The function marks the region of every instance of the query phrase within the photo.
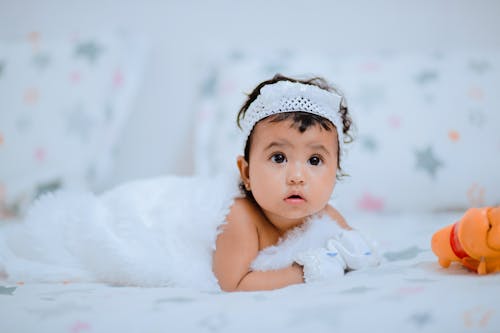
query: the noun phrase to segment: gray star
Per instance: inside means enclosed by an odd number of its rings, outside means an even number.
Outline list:
[[[417,246],[413,246],[399,251],[389,252],[387,252],[383,254],[385,258],[389,261],[393,261],[408,260],[416,258],[420,253],[425,252],[425,250],[421,249]]]
[[[367,85],[361,86],[360,90],[356,97],[360,105],[362,105],[364,110],[370,110],[371,108],[381,104],[384,102],[386,93],[385,88],[380,85],[371,85]]]
[[[48,54],[44,53],[37,53],[33,58],[33,62],[36,67],[42,70],[46,68],[50,63],[51,60]]]
[[[368,151],[372,151],[373,152],[377,150],[377,143],[373,137],[367,136],[362,139],[362,148]]]
[[[5,66],[3,62],[0,62],[0,78],[2,76],[3,70]]]
[[[102,47],[93,41],[87,41],[89,42],[84,42],[80,43],[76,46],[75,55],[77,57],[81,57],[85,59],[90,63],[94,63],[102,53]]]
[[[488,61],[483,59],[484,60],[472,59],[474,60],[470,60],[468,66],[470,70],[475,72],[478,74],[482,74],[490,70],[491,66],[489,62]]]
[[[210,315],[199,321],[198,320],[198,325],[212,332],[216,332],[221,331],[226,325],[227,327],[227,319],[225,315],[221,313]]]
[[[485,122],[485,118],[486,118],[484,113],[483,110],[479,109],[473,109],[469,110],[469,119],[471,124],[477,127],[482,127]]]
[[[18,288],[14,287],[8,287],[0,286],[0,295],[13,295],[14,291]]]
[[[89,138],[89,134],[92,129],[94,122],[92,118],[81,109],[81,107],[77,107],[68,114],[67,119],[67,128],[70,133],[77,135],[81,138],[82,142],[86,142]]]
[[[372,290],[374,289],[372,288],[371,288],[363,286],[357,286],[359,287],[354,287],[340,292],[340,294],[363,294]]]
[[[201,90],[203,96],[211,96],[215,94],[217,85],[218,83],[217,72],[216,70],[212,70],[212,71],[205,81],[204,81],[202,85]]]
[[[434,320],[433,319],[432,315],[426,312],[422,312],[424,313],[415,313],[408,319],[412,322],[417,326],[420,327],[422,327],[432,322]]]
[[[415,79],[418,84],[423,85],[436,81],[439,77],[438,73],[436,70],[432,69],[426,69],[428,70],[423,70],[418,74],[417,75]]]
[[[433,179],[435,176],[438,168],[443,166],[443,163],[435,157],[434,153],[431,146],[428,146],[427,148],[420,150],[415,151],[417,162],[416,168],[421,169],[427,172]]]

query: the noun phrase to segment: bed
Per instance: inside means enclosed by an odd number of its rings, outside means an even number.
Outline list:
[[[256,332],[400,331],[405,332],[498,332],[500,325],[500,274],[478,275],[457,264],[446,269],[439,266],[429,246],[433,233],[460,218],[468,207],[500,204],[500,135],[498,131],[500,96],[497,92],[500,81],[498,52],[395,54],[358,55],[340,58],[329,54],[309,55],[288,51],[265,56],[237,51],[211,65],[199,87],[193,139],[195,171],[200,176],[228,172],[239,149],[234,117],[244,95],[254,84],[276,72],[292,73],[315,72],[335,80],[346,94],[357,127],[356,140],[343,165],[350,175],[338,183],[332,200],[351,224],[375,239],[383,261],[379,267],[351,272],[331,283],[297,285],[273,291],[237,293],[209,292],[178,288],[151,288],[68,282],[53,284],[0,282],[0,332],[111,332],[134,331],[157,332]],[[77,68],[104,86],[93,84],[67,98],[93,98],[90,109],[75,108],[65,123],[51,122],[51,146],[37,148],[34,163],[0,164],[0,218],[8,220],[24,209],[31,199],[41,193],[63,187],[79,186],[83,180],[95,185],[110,175],[110,158],[121,128],[130,110],[126,108],[137,89],[137,62],[127,57],[135,47],[113,38],[85,39],[79,46],[81,59],[69,64],[54,56],[52,65],[65,74],[68,68]],[[37,134],[22,126],[37,119],[19,119],[3,112],[1,122],[10,125],[13,132],[3,132],[3,138],[17,134],[17,140],[6,140],[0,155],[1,160],[21,159],[24,151],[33,153],[28,141],[37,141]],[[109,51],[99,70],[88,68],[95,46],[106,45]],[[5,59],[19,59],[19,52],[30,50],[37,37],[33,36],[26,46],[3,46]],[[58,99],[53,99],[46,117],[60,118]],[[76,46],[62,43],[47,48],[67,54]],[[27,91],[26,107],[37,103],[38,91]],[[48,151],[59,157],[44,164]],[[22,170],[30,177],[13,177]],[[70,80],[79,80],[81,76],[74,72]],[[45,66],[42,56],[36,66]],[[55,82],[51,89],[60,90]],[[75,126],[68,132],[65,125]],[[2,97],[15,96],[14,91]]]
[[[500,325],[499,306],[500,274],[479,276],[455,263],[447,269],[439,267],[435,256],[430,249],[430,239],[435,230],[453,222],[460,217],[459,213],[435,214],[398,214],[349,216],[351,223],[375,238],[383,261],[379,267],[348,273],[334,282],[292,286],[274,291],[229,293],[219,292],[213,293],[177,288],[148,288],[92,284],[65,283],[57,284],[0,284],[0,332],[112,332],[136,331],[159,332],[233,332],[278,331],[301,332],[307,331],[320,332],[342,331],[355,332],[377,331],[428,332],[497,332]]]

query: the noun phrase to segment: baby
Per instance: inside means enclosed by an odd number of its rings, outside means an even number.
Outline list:
[[[343,273],[346,268],[354,269],[378,264],[378,258],[366,241],[356,232],[351,229],[341,214],[328,203],[341,170],[340,162],[344,142],[348,141],[351,122],[343,97],[322,78],[302,80],[277,75],[270,80],[262,82],[252,91],[238,114],[238,124],[243,131],[246,140],[243,156],[238,156],[237,163],[242,182],[241,187],[246,196],[235,201],[217,239],[213,263],[213,269],[222,289],[228,291],[274,289],[293,284],[333,278]],[[290,237],[291,230],[297,235],[313,228],[303,225],[312,218],[321,219],[326,226],[314,233],[327,238],[309,248],[311,241],[304,247],[305,241]],[[290,252],[291,257],[282,259],[287,267],[272,256],[278,257],[281,250]],[[259,270],[259,266],[270,270]],[[301,248],[302,253],[294,253]],[[257,259],[259,251],[263,251]]]
[[[187,177],[169,176],[128,182],[99,195],[86,192],[58,192],[44,195],[32,205],[23,224],[0,226],[0,280],[15,282],[100,282],[123,285],[187,287],[202,290],[260,290],[281,288],[296,283],[322,281],[338,278],[344,271],[378,264],[378,257],[359,233],[351,229],[339,212],[328,204],[337,176],[341,174],[340,161],[343,145],[349,138],[350,118],[342,97],[322,79],[298,80],[279,75],[258,85],[243,106],[237,118],[246,142],[243,156],[238,157],[239,180],[226,174],[212,177]]]

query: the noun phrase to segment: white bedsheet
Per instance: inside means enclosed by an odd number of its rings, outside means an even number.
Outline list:
[[[438,229],[457,220],[463,213],[425,215],[347,216],[351,224],[376,239],[383,259],[381,266],[369,270],[350,272],[333,283],[323,284],[298,285],[267,292],[225,293],[211,293],[179,288],[154,288],[116,287],[103,284],[80,284],[76,283],[46,284],[19,284],[7,285],[0,281],[0,332],[219,332],[418,332],[500,332],[500,274],[479,276],[456,264],[447,269],[441,268],[430,248],[431,235]]]

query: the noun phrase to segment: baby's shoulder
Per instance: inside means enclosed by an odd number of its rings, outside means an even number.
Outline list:
[[[246,198],[235,198],[234,202],[230,208],[229,213],[227,217],[228,222],[235,221],[241,221],[238,223],[249,223],[259,218],[261,214],[256,205]]]
[[[279,240],[279,234],[275,227],[271,225],[256,203],[246,198],[237,198],[231,208],[226,220],[226,223],[225,227],[232,233],[238,233],[246,235],[246,238],[253,238],[258,241],[258,246],[260,250],[268,246],[273,245]]]
[[[346,220],[340,212],[335,208],[329,204],[325,207],[325,212],[332,220],[336,221],[339,226],[345,229],[351,229]]]
[[[229,211],[225,219],[225,223],[220,226],[220,230],[218,238],[218,243],[221,242],[229,244],[249,244],[251,243],[258,244],[258,230],[254,221],[255,215],[250,203],[246,202],[246,200],[242,198],[236,198]]]

